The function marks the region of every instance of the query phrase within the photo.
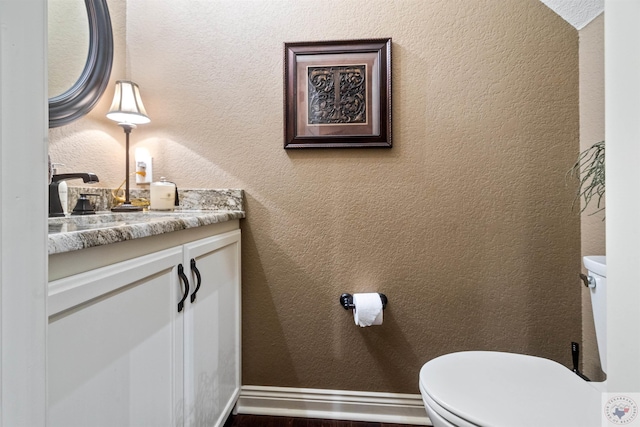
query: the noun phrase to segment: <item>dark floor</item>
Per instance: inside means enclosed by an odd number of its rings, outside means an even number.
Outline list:
[[[410,427],[405,425],[397,424],[370,422],[345,421],[299,418],[281,417],[246,415],[236,415],[230,417],[228,421],[225,423],[225,427]]]

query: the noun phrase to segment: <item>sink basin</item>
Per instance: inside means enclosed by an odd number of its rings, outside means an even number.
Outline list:
[[[155,211],[123,212],[100,211],[92,215],[69,215],[65,217],[48,218],[48,254],[53,255],[100,246],[106,245],[202,227],[225,228],[215,225],[229,221],[235,221],[245,218],[242,201],[243,195],[242,190],[224,189],[220,190],[185,190],[180,206],[174,211]]]
[[[180,219],[193,217],[195,213],[185,212],[158,211],[154,212],[144,211],[145,212],[123,213],[105,212],[92,215],[75,216],[71,216],[55,218],[49,218],[48,223],[48,233],[51,234],[107,228],[139,224],[151,223],[157,221],[165,221],[171,219]]]
[[[220,210],[178,210],[180,211],[122,212],[102,212],[92,215],[49,218],[48,223],[48,251],[49,255],[93,247],[193,228],[210,225],[235,219],[245,218],[243,211]]]

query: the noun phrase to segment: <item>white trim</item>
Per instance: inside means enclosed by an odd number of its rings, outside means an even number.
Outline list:
[[[607,387],[609,392],[640,392],[640,309],[639,265],[640,253],[640,173],[638,166],[640,155],[638,117],[640,113],[640,57],[637,52],[640,45],[640,3],[636,1],[620,0],[607,0],[605,18],[605,137],[607,150],[606,159],[606,197],[607,313]]]
[[[0,309],[0,427],[20,426],[39,427],[46,425],[46,358],[47,210],[47,110],[47,0],[1,0],[0,5],[0,171]]]
[[[242,414],[280,416],[359,421],[392,423],[416,425],[432,425],[426,414],[421,395],[417,394],[404,394],[318,389],[258,386],[242,386],[239,399],[236,408],[237,413]]]

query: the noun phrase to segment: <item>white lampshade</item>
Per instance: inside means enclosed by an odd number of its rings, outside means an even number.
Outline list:
[[[142,102],[138,85],[134,82],[122,80],[118,80],[116,83],[114,97],[113,101],[107,116],[110,119],[120,123],[139,124],[149,123],[150,121]]]

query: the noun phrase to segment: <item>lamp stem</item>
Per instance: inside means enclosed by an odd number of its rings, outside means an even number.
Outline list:
[[[130,204],[130,197],[129,193],[130,189],[130,183],[129,178],[130,170],[129,145],[129,139],[131,131],[131,127],[124,127],[124,131],[126,136],[126,141],[125,145],[126,153],[126,166],[125,195],[125,204]]]
[[[126,151],[126,164],[125,168],[126,172],[125,183],[125,200],[123,204],[112,208],[112,211],[119,212],[124,212],[141,211],[143,207],[137,206],[133,206],[130,201],[130,179],[129,175],[130,171],[129,150],[129,139],[131,131],[136,128],[135,124],[125,123],[118,123],[124,130],[126,137],[125,149]]]

